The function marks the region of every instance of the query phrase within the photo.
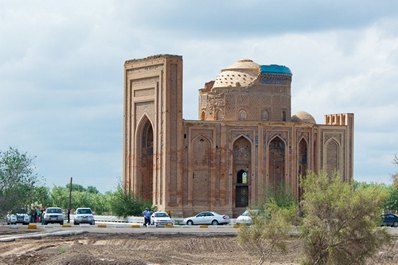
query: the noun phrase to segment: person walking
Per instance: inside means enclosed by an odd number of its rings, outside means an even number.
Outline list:
[[[143,211],[144,219],[144,226],[147,227],[147,225],[150,225],[150,221],[152,212],[151,212],[149,208],[146,208],[144,212]]]

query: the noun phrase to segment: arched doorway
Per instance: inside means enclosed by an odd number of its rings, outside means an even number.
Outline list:
[[[241,137],[235,141],[233,145],[234,177],[233,186],[234,184],[235,198],[235,207],[240,208],[249,206],[249,192],[250,180],[251,154],[251,144],[245,137]]]

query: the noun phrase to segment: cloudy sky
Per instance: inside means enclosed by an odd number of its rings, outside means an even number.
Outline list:
[[[312,113],[318,123],[324,123],[323,115],[328,113],[355,112],[355,180],[391,183],[391,173],[398,170],[391,162],[398,149],[398,0],[351,0],[339,1],[291,0],[277,1],[261,0],[189,1],[185,0],[117,1],[80,0],[76,1],[36,1],[0,0],[0,151],[12,146],[37,157],[35,161],[38,173],[49,187],[67,184],[70,177],[83,186],[94,185],[102,192],[114,190],[122,175],[123,83],[123,65],[126,60],[164,53],[183,55],[184,61],[184,119],[197,119],[197,102],[198,90],[206,82],[215,78],[221,69],[242,58],[249,58],[260,64],[280,64],[288,66],[293,71],[292,94],[292,113],[302,110]]]

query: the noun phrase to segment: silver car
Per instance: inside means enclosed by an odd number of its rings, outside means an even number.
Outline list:
[[[201,224],[208,224],[215,225],[222,224],[226,224],[230,223],[230,219],[228,215],[224,215],[214,212],[208,211],[204,211],[206,212],[201,212],[196,215],[191,217],[185,218],[183,222],[188,225]]]
[[[151,216],[151,224],[157,226],[159,226],[172,225],[173,223],[169,215],[165,212],[154,212]]]
[[[64,214],[62,209],[58,207],[49,207],[45,210],[44,214],[44,218],[43,222],[45,226],[46,225],[49,223],[58,223],[61,225],[65,224],[64,223]]]
[[[74,225],[79,225],[83,223],[87,223],[91,225],[95,225],[95,221],[93,213],[91,209],[89,208],[77,208],[74,217]]]
[[[30,216],[28,214],[27,215],[25,210],[21,210],[17,211],[14,211],[7,214],[6,219],[6,223],[9,224],[17,224],[15,223],[29,224],[30,220]]]
[[[236,220],[236,224],[242,224],[251,225],[253,222],[252,217],[258,216],[259,214],[259,210],[247,210],[239,216]]]

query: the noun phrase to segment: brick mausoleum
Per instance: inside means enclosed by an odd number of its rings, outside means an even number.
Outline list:
[[[126,189],[158,206],[160,210],[170,211],[174,217],[191,215],[203,210],[211,210],[237,217],[248,207],[253,207],[263,196],[266,190],[273,187],[283,187],[293,193],[299,199],[301,195],[300,176],[310,171],[318,172],[322,169],[330,174],[337,171],[345,180],[351,181],[353,173],[353,136],[354,115],[350,113],[325,115],[325,124],[317,124],[315,120],[309,113],[301,112],[291,115],[291,87],[292,73],[288,67],[279,65],[260,65],[248,59],[241,60],[222,70],[215,80],[207,82],[199,91],[199,120],[184,120],[182,113],[183,57],[174,55],[157,55],[146,58],[125,61],[124,80],[124,155],[123,184]]]

